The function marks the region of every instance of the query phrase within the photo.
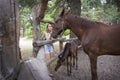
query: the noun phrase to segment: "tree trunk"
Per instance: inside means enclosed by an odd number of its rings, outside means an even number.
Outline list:
[[[37,41],[38,39],[39,41],[40,35],[40,26],[39,26],[41,21],[44,17],[45,13],[45,11],[47,8],[48,0],[42,0],[40,5],[34,6],[32,10],[32,16],[33,20],[32,18],[33,24],[33,42]],[[38,51],[38,47],[33,47],[33,56],[36,57]]]
[[[20,34],[19,29],[20,31],[19,22],[19,18],[18,14],[19,16],[18,5],[18,0],[1,0],[0,3],[0,75],[4,77],[6,79],[4,80],[9,80],[7,79],[8,75],[10,75],[14,70],[14,69],[16,66],[20,61],[19,56],[20,56],[19,41],[19,36]],[[1,76],[0,79],[1,80],[2,80]]]
[[[39,10],[37,6],[34,6],[32,9],[32,16],[33,20],[32,18],[33,23],[32,21],[33,27],[33,42],[37,41],[38,39],[39,41],[40,29],[39,22],[35,19],[38,17],[39,13],[39,11],[37,10]],[[38,47],[33,47],[33,56],[36,57],[38,49]]]
[[[79,0],[73,0],[75,1],[71,0],[67,0],[68,6],[70,7],[70,11],[72,14],[80,16],[81,12],[81,1]],[[70,38],[72,38],[76,37],[74,33],[72,32],[70,32]]]

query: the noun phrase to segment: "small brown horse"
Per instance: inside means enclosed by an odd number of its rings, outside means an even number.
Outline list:
[[[53,28],[55,32],[52,34],[56,34],[52,36],[54,36],[55,37],[65,30],[68,29],[69,29],[73,32],[75,33],[75,34],[80,40],[83,47],[84,52],[88,55],[90,60],[91,70],[92,80],[98,80],[97,71],[97,57],[103,55],[120,55],[120,25],[112,26],[107,25],[103,23],[99,22],[92,21],[82,18],[78,16],[77,16],[70,14],[72,13],[66,12],[63,10],[56,21],[55,20],[55,24],[54,28]],[[56,31],[58,33],[55,33]]]
[[[55,69],[56,72],[60,66],[65,62],[66,59],[67,61],[67,73],[70,77],[72,71],[70,70],[72,70],[71,65],[72,67],[72,59],[73,61],[73,68],[75,66],[77,70],[78,65],[77,64],[77,59],[78,61],[77,55],[78,45],[74,42],[76,41],[72,41],[67,43],[66,42],[64,50],[58,57],[58,59]]]

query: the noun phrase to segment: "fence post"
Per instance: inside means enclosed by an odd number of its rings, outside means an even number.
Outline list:
[[[59,42],[59,47],[60,53],[63,49],[63,41],[61,39]]]

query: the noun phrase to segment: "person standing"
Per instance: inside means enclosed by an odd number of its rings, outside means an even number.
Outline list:
[[[54,51],[54,47],[52,43],[49,43],[44,45],[45,55],[45,59],[46,61],[50,60],[51,56],[51,55]],[[46,41],[51,40],[52,30],[53,29],[51,24],[47,24],[46,29],[46,31],[44,33],[44,37]],[[48,65],[49,76],[52,77],[53,77],[53,74],[50,73],[50,66]]]

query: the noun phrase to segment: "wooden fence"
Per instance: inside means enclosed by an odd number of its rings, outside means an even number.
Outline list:
[[[48,65],[57,59],[58,55],[62,52],[63,48],[63,43],[69,41],[73,40],[77,40],[79,38],[72,38],[68,39],[64,38],[57,38],[59,39],[54,39],[47,41],[37,41],[33,43],[33,46],[36,47],[40,47],[40,48],[44,45],[50,43],[54,43],[58,41],[59,41],[59,47],[60,51],[61,52],[57,53],[57,55],[53,56],[50,60],[46,62],[47,64]],[[81,45],[77,47],[79,48],[83,47],[81,46]]]

